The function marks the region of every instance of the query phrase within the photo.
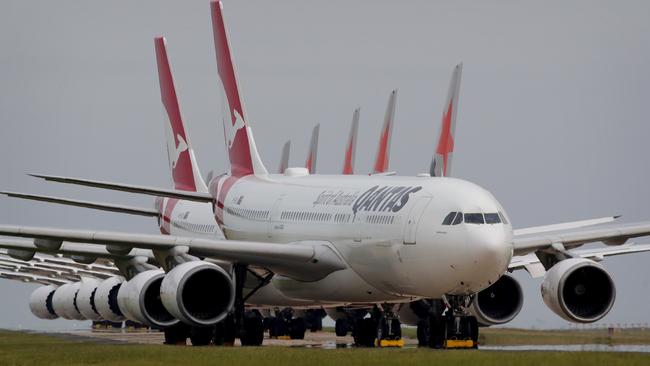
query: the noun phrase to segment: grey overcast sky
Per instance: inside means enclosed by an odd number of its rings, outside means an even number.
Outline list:
[[[650,1],[635,1],[237,1],[223,1],[243,93],[260,152],[269,169],[276,170],[283,142],[293,140],[292,165],[303,165],[313,124],[321,122],[319,173],[339,173],[353,108],[361,105],[361,123],[356,165],[358,172],[370,171],[389,90],[399,88],[396,128],[392,142],[391,168],[406,176],[427,171],[451,71],[456,62],[464,62],[453,174],[488,188],[505,207],[517,228],[621,213],[625,221],[650,220],[650,156],[648,119],[650,88]],[[27,177],[25,172],[40,172],[159,186],[170,185],[153,45],[153,36],[166,35],[182,110],[203,172],[228,168],[220,123],[221,109],[208,1],[44,1],[3,0],[0,5],[0,188],[5,189],[150,206],[150,198],[46,183]],[[99,212],[0,198],[0,223],[155,233],[157,228],[152,220]],[[648,323],[650,253],[606,259],[605,263],[617,285],[617,302],[601,323]],[[82,326],[86,323],[37,320],[28,310],[28,296],[35,286],[0,279],[0,327],[55,328]],[[568,324],[545,308],[539,292],[540,281],[531,279],[527,273],[515,273],[525,289],[524,309],[509,326],[562,327]]]

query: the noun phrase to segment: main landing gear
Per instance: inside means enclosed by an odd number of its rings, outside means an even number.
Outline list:
[[[269,331],[269,337],[279,339],[304,339],[308,324],[304,316],[295,316],[298,315],[304,315],[299,312],[297,312],[290,308],[286,308],[282,310],[274,310],[274,316],[268,318],[267,327]]]
[[[401,324],[396,314],[393,309],[395,305],[389,304],[384,304],[381,309],[377,306],[370,312],[371,317],[357,319],[354,327],[353,334],[355,345],[363,347],[402,347],[404,342],[401,336]]]
[[[468,309],[471,297],[467,296],[448,296],[447,301],[439,300],[426,300],[430,307],[428,312],[420,317],[417,327],[418,344],[421,346],[426,346],[439,349],[474,349],[478,348],[478,338],[479,330],[478,323],[475,317],[469,314]],[[447,308],[441,312],[442,304]]]

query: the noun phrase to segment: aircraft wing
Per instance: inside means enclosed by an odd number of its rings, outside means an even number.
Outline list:
[[[159,214],[157,210],[130,206],[113,204],[98,202],[78,200],[51,196],[29,194],[14,192],[0,192],[0,194],[3,194],[9,197],[32,200],[44,202],[60,204],[81,207],[114,212],[151,217],[157,217]]]
[[[602,261],[605,257],[626,254],[650,251],[650,244],[626,244],[615,247],[611,247],[591,249],[574,250],[569,252],[574,256],[589,259],[596,261]],[[533,278],[542,277],[545,273],[545,270],[538,257],[533,252],[522,256],[514,256],[509,266],[509,270],[526,269]]]
[[[515,229],[513,232],[515,236],[521,236],[531,234],[538,234],[546,232],[582,228],[582,227],[593,226],[613,222],[617,220],[620,216],[610,216],[601,218],[584,220],[555,224],[531,227],[519,229]]]
[[[645,222],[641,223],[601,225],[573,228],[565,230],[550,231],[531,234],[515,235],[513,239],[514,255],[524,255],[533,252],[543,250],[549,250],[562,251],[580,246],[587,243],[598,242],[602,242],[608,245],[620,245],[625,243],[628,239],[650,235],[650,222]]]
[[[213,198],[209,193],[203,192],[187,191],[137,185],[117,183],[95,180],[58,176],[33,174],[28,175],[50,181],[61,183],[79,185],[98,188],[121,191],[155,196],[160,197],[165,197],[202,202],[212,202]]]
[[[136,234],[132,233],[60,229],[20,226],[6,226],[0,226],[0,235],[46,240],[50,243],[64,242],[87,243],[83,245],[77,244],[79,252],[85,250],[87,256],[105,257],[95,248],[91,254],[87,251],[95,244],[134,248],[158,250],[179,250],[198,257],[206,257],[264,267],[276,273],[300,280],[311,281],[320,279],[335,271],[347,268],[345,263],[332,248],[329,242],[321,241],[305,241],[283,244],[246,241],[203,239],[168,235]],[[27,251],[59,251],[56,249],[39,247],[35,243],[19,244],[0,241],[0,248],[11,248]],[[103,253],[111,254],[103,248]],[[61,248],[66,249],[62,243]]]

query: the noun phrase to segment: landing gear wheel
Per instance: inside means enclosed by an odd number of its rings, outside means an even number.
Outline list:
[[[434,315],[429,317],[429,347],[437,349],[443,348],[446,335],[446,319],[443,317]]]
[[[164,329],[164,340],[165,338],[164,344],[173,345],[186,345],[186,341],[188,337],[188,331],[187,327],[181,324],[179,324],[174,326],[170,327]]]
[[[341,337],[346,336],[349,330],[349,322],[347,318],[342,318],[335,321],[335,330],[336,336]]]
[[[367,318],[363,319],[359,319],[357,322],[353,336],[354,336],[355,345],[363,347],[374,347],[377,333],[377,324],[375,320],[371,318]]]
[[[306,327],[305,320],[302,318],[295,318],[291,320],[290,325],[290,334],[289,334],[291,339],[304,339],[304,336],[306,331]]]
[[[214,345],[219,345],[217,346],[225,345],[230,346],[234,345],[235,338],[236,334],[236,329],[233,315],[228,315],[225,319],[215,325],[214,332],[212,341]]]
[[[193,346],[205,346],[210,345],[214,337],[215,327],[193,327],[190,329],[190,333],[189,337],[191,342]]]
[[[241,342],[242,346],[258,346],[262,345],[264,336],[264,331],[263,322],[262,318],[254,314],[253,315],[249,315],[244,318],[244,327],[243,332],[240,337]]]
[[[430,344],[430,340],[431,332],[429,322],[428,320],[420,320],[417,325],[417,332],[418,346],[423,347],[428,347]]]

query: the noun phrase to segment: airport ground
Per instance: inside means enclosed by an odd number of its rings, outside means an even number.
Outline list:
[[[476,366],[489,365],[501,366],[510,365],[622,365],[629,366],[650,364],[650,353],[618,352],[497,351],[489,350],[432,350],[427,348],[407,347],[403,349],[323,348],[303,346],[272,339],[266,347],[190,347],[147,344],[160,339],[159,333],[142,331],[122,333],[122,339],[106,336],[109,332],[87,332],[48,334],[40,334],[12,331],[0,331],[0,365],[155,365],[164,364],[187,365],[360,365],[442,365],[464,364]],[[487,345],[528,344],[594,344],[600,342],[611,344],[650,344],[650,331],[635,329],[610,333],[606,330],[574,331],[537,331],[502,329],[490,329],[484,331],[483,343]],[[305,342],[323,341],[327,337],[334,337],[329,332],[308,336]]]

